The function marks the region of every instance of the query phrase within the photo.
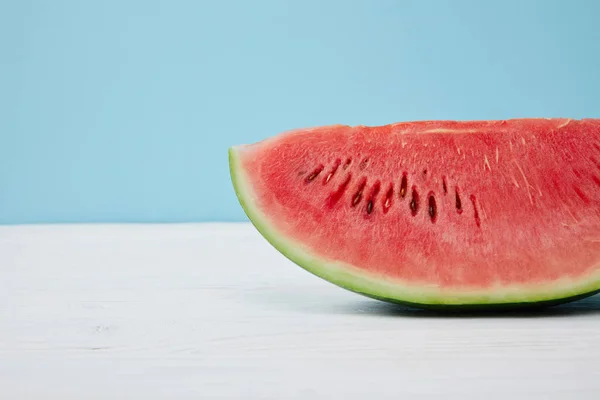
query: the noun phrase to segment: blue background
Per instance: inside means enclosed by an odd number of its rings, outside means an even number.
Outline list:
[[[371,1],[183,1],[179,0],[45,1],[0,1],[0,223],[65,222],[144,222],[245,220],[232,191],[228,173],[227,148],[233,144],[253,142],[291,128],[337,123],[354,124],[378,124],[417,119],[489,119],[538,116],[598,117],[600,112],[600,1],[558,1]]]

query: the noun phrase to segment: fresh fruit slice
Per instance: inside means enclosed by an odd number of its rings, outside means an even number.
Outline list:
[[[515,119],[498,121],[428,121],[400,123],[375,127],[338,125],[290,131],[254,144],[231,147],[229,151],[231,177],[239,200],[248,217],[264,237],[285,256],[312,273],[344,288],[378,299],[424,307],[497,306],[508,308],[535,304],[552,305],[584,297],[600,291],[600,119]]]

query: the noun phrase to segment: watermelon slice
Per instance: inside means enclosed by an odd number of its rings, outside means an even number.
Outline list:
[[[425,121],[398,123],[378,127],[336,125],[285,132],[257,143],[232,147],[229,151],[230,171],[236,194],[248,217],[261,234],[286,257],[317,276],[344,288],[377,299],[423,307],[506,307],[559,304],[600,292],[600,119],[514,119],[493,121]]]

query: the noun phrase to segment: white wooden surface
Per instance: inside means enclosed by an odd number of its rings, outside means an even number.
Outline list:
[[[248,224],[196,224],[184,225],[0,226],[0,399],[457,399],[600,399],[600,301],[599,297],[529,315],[446,317],[377,302],[339,289],[299,269],[274,250]]]

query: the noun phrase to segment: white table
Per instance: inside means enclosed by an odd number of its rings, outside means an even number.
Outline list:
[[[73,225],[0,227],[0,399],[445,399],[569,399],[600,399],[600,301],[599,297],[525,316],[440,317],[427,312],[387,305],[340,289],[307,273],[281,256],[248,224],[183,224],[179,225]]]

